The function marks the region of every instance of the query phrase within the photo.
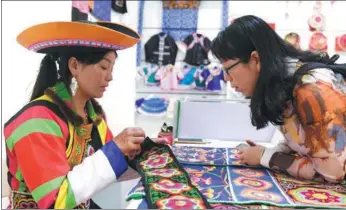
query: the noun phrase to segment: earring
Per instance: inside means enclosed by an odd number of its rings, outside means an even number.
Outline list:
[[[78,87],[78,85],[77,81],[75,77],[72,77],[71,84],[70,85],[70,89],[73,97],[75,95]]]

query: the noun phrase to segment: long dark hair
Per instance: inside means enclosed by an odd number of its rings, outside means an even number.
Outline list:
[[[45,90],[50,87],[55,85],[58,81],[58,76],[60,76],[60,80],[64,82],[67,87],[69,87],[71,83],[71,73],[68,67],[68,62],[70,58],[74,57],[80,62],[84,64],[89,65],[95,64],[101,61],[106,54],[112,50],[103,49],[103,50],[99,49],[96,51],[92,51],[88,50],[82,50],[74,52],[69,53],[55,54],[46,54],[42,60],[40,66],[39,71],[30,99],[30,101],[35,99],[43,95]],[[58,63],[59,70],[56,68]]]
[[[244,63],[248,63],[250,56],[253,51],[257,51],[260,57],[261,69],[250,103],[252,124],[259,129],[267,126],[269,122],[275,125],[282,125],[284,119],[283,112],[286,107],[286,102],[292,98],[293,85],[292,87],[293,80],[289,73],[285,59],[290,58],[296,58],[303,62],[314,62],[331,63],[328,54],[320,54],[307,51],[300,51],[280,37],[265,21],[258,17],[250,15],[246,15],[236,19],[224,30],[219,33],[216,38],[212,41],[211,48],[212,53],[220,60],[239,59]]]

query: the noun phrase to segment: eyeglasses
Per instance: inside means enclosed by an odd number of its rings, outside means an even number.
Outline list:
[[[223,68],[225,74],[226,73],[228,75],[229,75],[229,71],[234,67],[243,61],[240,60],[236,62],[230,66],[226,68]]]

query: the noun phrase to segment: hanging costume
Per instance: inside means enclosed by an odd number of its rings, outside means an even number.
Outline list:
[[[113,136],[107,125],[102,109],[93,98],[86,102],[86,112],[89,118],[84,120],[75,112],[72,102],[72,97],[69,90],[64,83],[59,80],[54,86],[46,89],[44,95],[32,101],[24,107],[5,124],[4,133],[6,145],[8,172],[8,181],[11,189],[10,196],[10,208],[38,208],[42,209],[53,208],[69,209],[74,208],[99,208],[90,199],[92,195],[117,180],[128,168],[127,159],[113,140]],[[39,53],[46,53],[50,55],[73,51],[91,49],[96,46],[112,50],[124,49],[135,45],[139,40],[139,35],[130,29],[114,23],[97,23],[93,24],[70,22],[52,22],[34,26],[22,32],[17,38],[18,42],[24,47]],[[76,35],[71,31],[79,31]]]
[[[221,91],[222,89],[221,85],[221,81],[225,81],[224,78],[223,70],[217,65],[210,65],[209,67],[202,72],[201,76],[205,82],[206,88],[206,90],[215,91]]]
[[[173,90],[177,89],[179,80],[183,78],[184,76],[180,69],[174,67],[173,65],[169,64],[169,65],[161,67],[157,72],[155,76],[156,79],[160,80],[160,85],[161,89],[166,90]]]
[[[179,83],[180,87],[184,89],[194,88],[195,86],[195,78],[197,70],[197,69],[193,67],[186,64],[185,66],[184,64],[183,71],[184,77]]]
[[[186,55],[184,61],[189,64],[192,65],[196,66],[203,65],[209,65],[210,63],[209,59],[208,58],[208,54],[210,50],[211,45],[211,41],[206,36],[205,38],[202,34],[194,33],[186,37],[183,42],[184,42],[186,49]]]
[[[176,44],[174,39],[169,35],[165,33],[162,32],[152,36],[147,42],[144,47],[145,49],[145,57],[146,62],[147,62],[160,65],[166,65],[170,64],[174,65],[175,63],[176,58],[178,50],[178,48]]]
[[[155,74],[156,74],[160,67],[157,65],[153,64],[149,64],[149,65],[142,67],[141,66],[138,72],[139,76],[143,78],[144,79],[144,83],[148,86],[156,86],[160,84],[160,81],[155,78]]]

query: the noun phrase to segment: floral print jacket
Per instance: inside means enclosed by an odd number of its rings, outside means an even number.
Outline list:
[[[295,107],[291,101],[288,107],[285,111],[285,123],[279,128],[286,139],[274,148],[266,148],[261,159],[261,165],[277,170],[282,170],[297,178],[319,181],[326,181],[335,183],[340,182],[345,178],[346,164],[346,84],[342,76],[328,69],[312,69],[311,74],[303,76],[294,89]],[[300,66],[297,61],[295,67]]]

